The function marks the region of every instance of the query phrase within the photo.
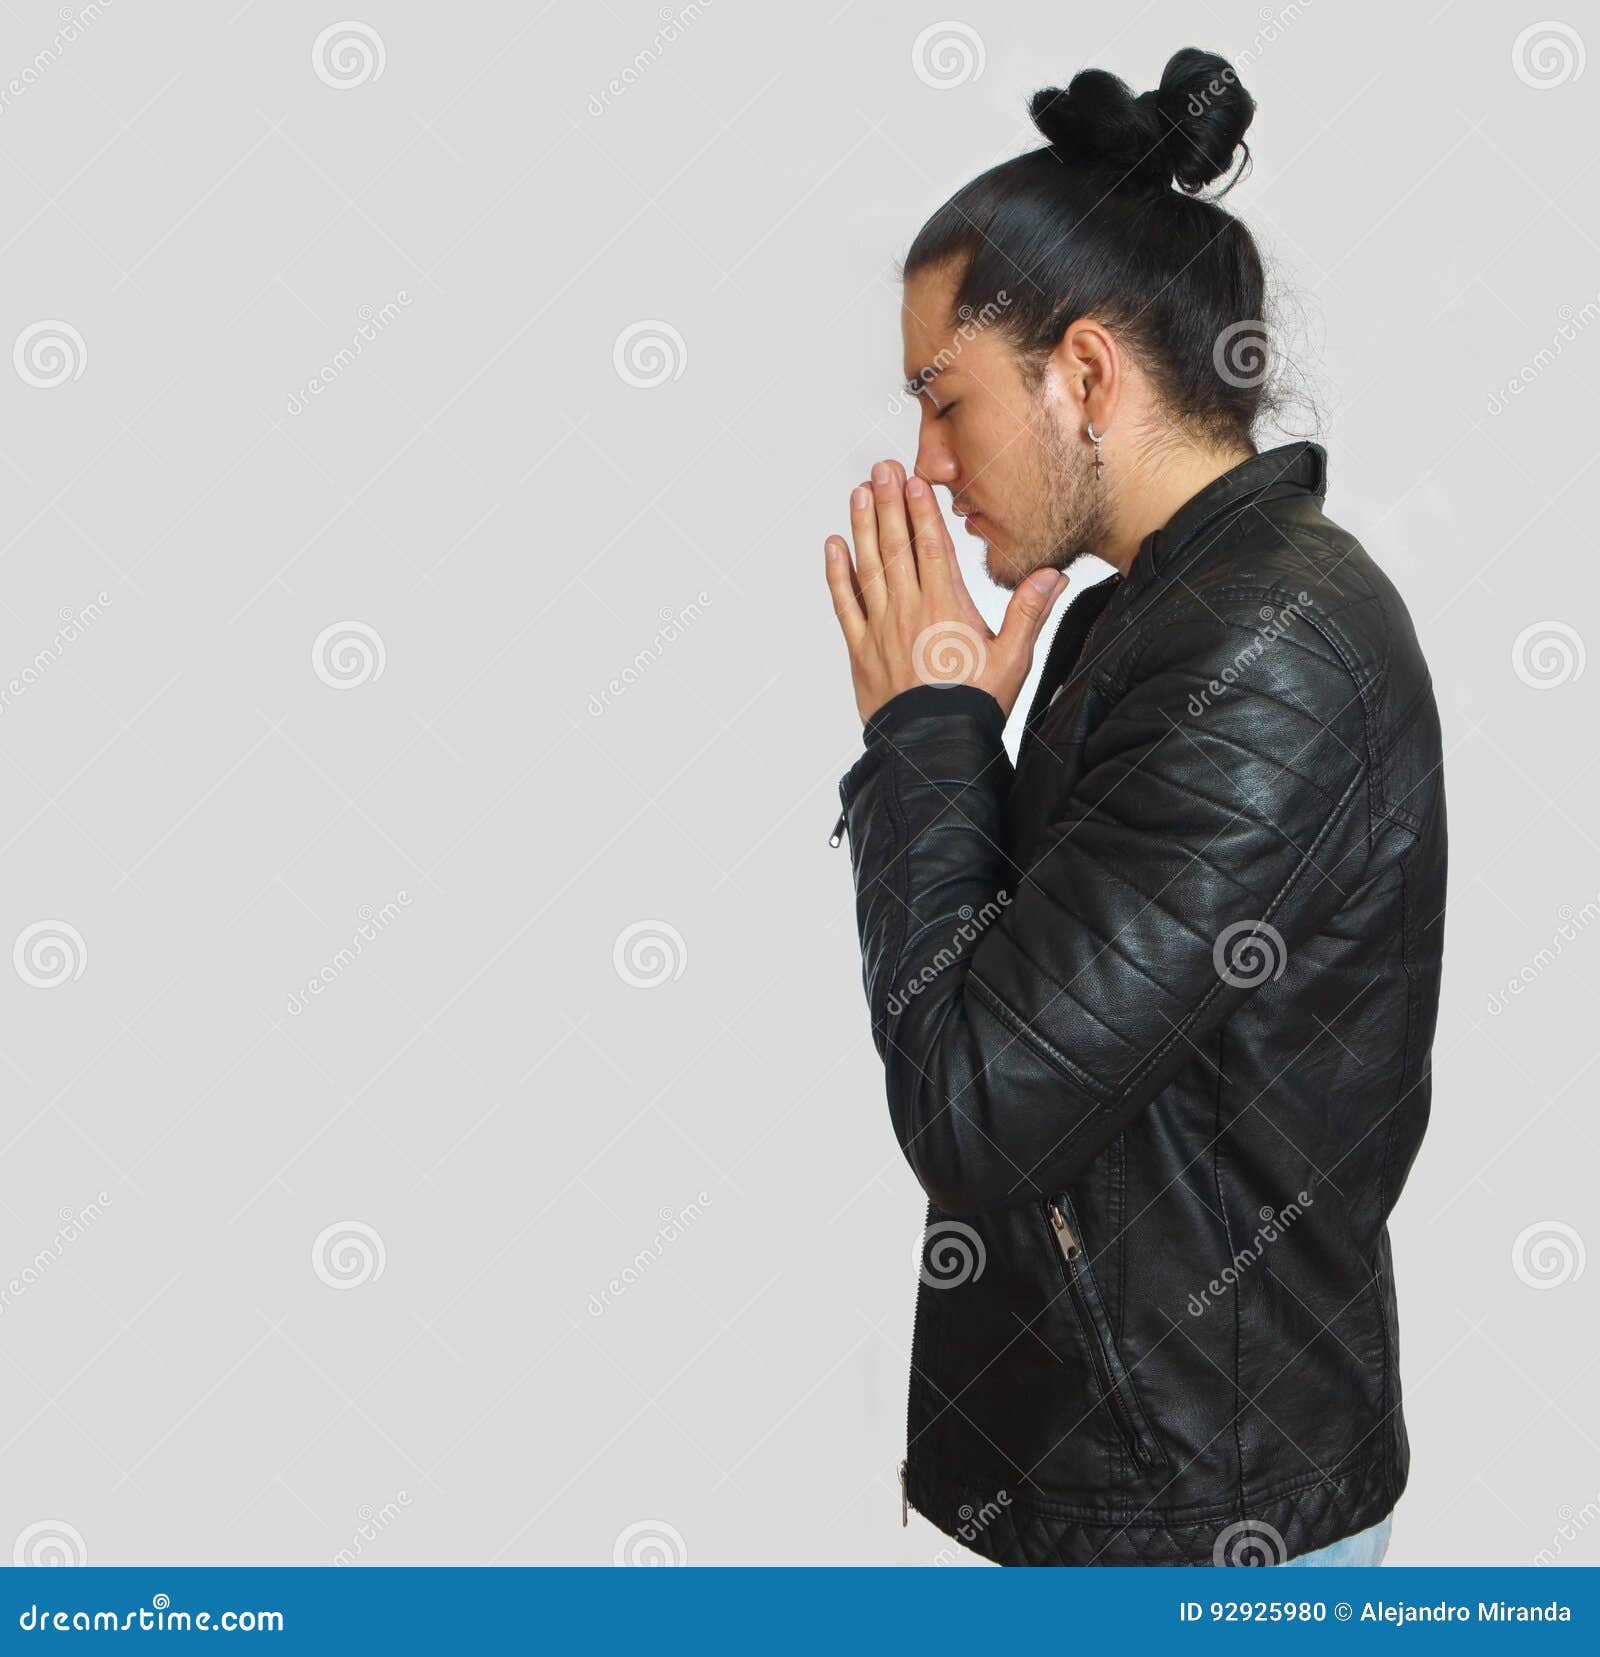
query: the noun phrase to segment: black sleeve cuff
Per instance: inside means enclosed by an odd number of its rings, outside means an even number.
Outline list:
[[[912,720],[931,714],[937,716],[964,714],[978,718],[997,741],[1002,737],[1006,721],[1004,712],[992,693],[971,685],[918,685],[895,695],[872,715],[864,727],[863,742],[869,748]]]

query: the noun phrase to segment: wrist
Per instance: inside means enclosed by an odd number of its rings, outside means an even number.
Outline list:
[[[916,719],[930,716],[937,717],[965,716],[977,718],[998,740],[1003,733],[1006,721],[1005,710],[991,692],[971,684],[921,684],[897,693],[879,707],[864,723],[863,742],[869,748],[887,739],[895,731]]]

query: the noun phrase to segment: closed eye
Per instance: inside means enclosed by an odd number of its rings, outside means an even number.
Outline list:
[[[931,384],[920,376],[907,381],[903,388],[905,395],[933,408],[935,419],[944,419],[959,399],[951,399],[948,403],[941,404]]]
[[[908,382],[906,390],[920,401],[934,408],[936,420],[943,420],[955,405],[957,398],[941,405],[931,386],[915,382]]]

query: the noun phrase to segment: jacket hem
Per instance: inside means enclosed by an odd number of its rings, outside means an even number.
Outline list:
[[[995,1494],[933,1473],[913,1458],[907,1458],[906,1486],[909,1505],[947,1535],[993,1563],[1014,1566],[1213,1566],[1219,1564],[1274,1564],[1329,1545],[1370,1527],[1392,1512],[1407,1482],[1390,1454],[1378,1453],[1333,1475],[1261,1495],[1250,1502],[1250,1512],[1242,1517],[1237,1501],[1208,1509],[1148,1514],[1134,1521],[1019,1500],[1000,1502]]]

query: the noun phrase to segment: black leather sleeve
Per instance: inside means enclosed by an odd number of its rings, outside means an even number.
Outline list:
[[[1350,896],[1368,859],[1367,765],[1361,692],[1341,658],[1334,633],[1306,616],[1263,646],[1257,597],[1222,612],[1203,604],[1153,630],[1118,697],[1089,735],[1081,771],[1023,870],[1004,851],[1003,810],[1013,776],[997,702],[971,687],[907,691],[884,707],[864,753],[841,782],[854,873],[864,981],[895,1134],[916,1176],[936,1206],[958,1216],[1030,1199],[1072,1180],[1251,994],[1261,993]]]

